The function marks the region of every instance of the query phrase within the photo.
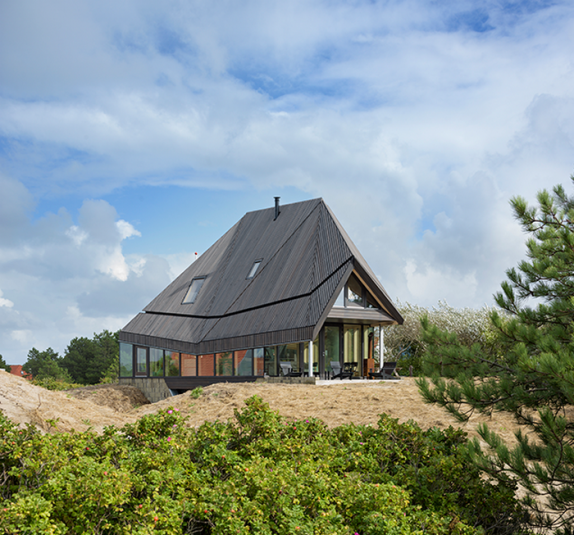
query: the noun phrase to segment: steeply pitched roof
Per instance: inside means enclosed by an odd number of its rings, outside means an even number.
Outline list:
[[[282,206],[279,216],[275,219],[275,209],[271,208],[248,213],[162,292],[121,331],[120,340],[158,346],[193,353],[201,353],[288,343],[294,341],[314,339],[353,269],[381,305],[380,323],[402,323],[402,319],[375,275],[323,200],[316,199]],[[182,304],[192,279],[205,276],[203,285],[193,304]],[[254,262],[261,260],[254,278],[247,278]]]

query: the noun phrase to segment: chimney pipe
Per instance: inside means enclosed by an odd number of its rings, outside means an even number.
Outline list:
[[[280,213],[280,207],[279,203],[280,197],[274,197],[275,201],[275,215],[274,219],[275,221],[278,217]]]

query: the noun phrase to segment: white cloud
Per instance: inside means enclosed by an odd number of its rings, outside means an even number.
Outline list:
[[[14,303],[8,299],[2,297],[3,293],[0,289],[0,307],[12,308],[14,305]]]
[[[113,194],[143,184],[217,190],[291,190],[325,198],[392,296],[430,306],[443,299],[466,306],[481,306],[498,288],[505,270],[523,256],[524,238],[509,209],[508,198],[519,193],[532,200],[537,190],[566,180],[574,168],[574,71],[572,61],[574,8],[570,2],[500,4],[465,0],[455,3],[419,1],[363,2],[255,1],[218,5],[200,0],[100,2],[11,3],[0,18],[0,69],[4,76],[0,102],[1,164],[0,187],[0,285],[14,307],[0,306],[0,325],[11,325],[10,332],[31,330],[43,340],[50,328],[61,341],[71,333],[125,321],[193,260],[193,251],[185,251],[187,228],[171,229],[168,218],[158,233],[180,233],[182,248],[151,255],[152,248],[132,246],[148,209],[170,210],[169,200],[162,206],[145,206],[139,222],[115,212]],[[68,197],[94,199],[35,220],[30,216],[37,199],[62,199],[63,207]],[[213,230],[202,226],[202,239]]]
[[[170,282],[170,266],[165,260],[156,256],[124,255],[122,248],[124,240],[141,234],[129,222],[119,219],[114,208],[106,202],[86,200],[78,211],[77,225],[66,211],[47,215],[33,224],[18,212],[14,212],[16,219],[24,219],[24,225],[11,230],[9,226],[5,229],[20,237],[16,242],[8,235],[0,256],[0,322],[1,353],[13,363],[23,362],[28,351],[36,344],[41,350],[49,346],[62,353],[69,341],[76,336],[89,336],[106,328],[117,331]]]
[[[419,267],[416,262],[411,259],[406,262],[404,269],[408,288],[412,295],[415,295],[424,302],[438,302],[437,296],[441,299],[456,307],[463,307],[466,302],[475,298],[478,285],[475,272],[465,273],[459,273],[452,269],[445,271],[440,271],[427,264]]]

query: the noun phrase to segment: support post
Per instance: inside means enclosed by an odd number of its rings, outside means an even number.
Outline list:
[[[309,377],[313,377],[313,343],[312,339],[309,343],[309,350],[308,371],[308,375]]]
[[[382,326],[379,326],[379,367],[380,365],[379,373],[382,368],[384,363],[384,331]]]

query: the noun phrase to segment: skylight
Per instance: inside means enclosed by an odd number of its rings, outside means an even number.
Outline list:
[[[205,280],[205,276],[201,278],[196,278],[192,280],[190,286],[184,299],[181,304],[192,304],[194,303],[201,288]]]
[[[247,277],[247,279],[250,279],[254,277],[262,261],[263,260],[259,260],[255,261]]]

